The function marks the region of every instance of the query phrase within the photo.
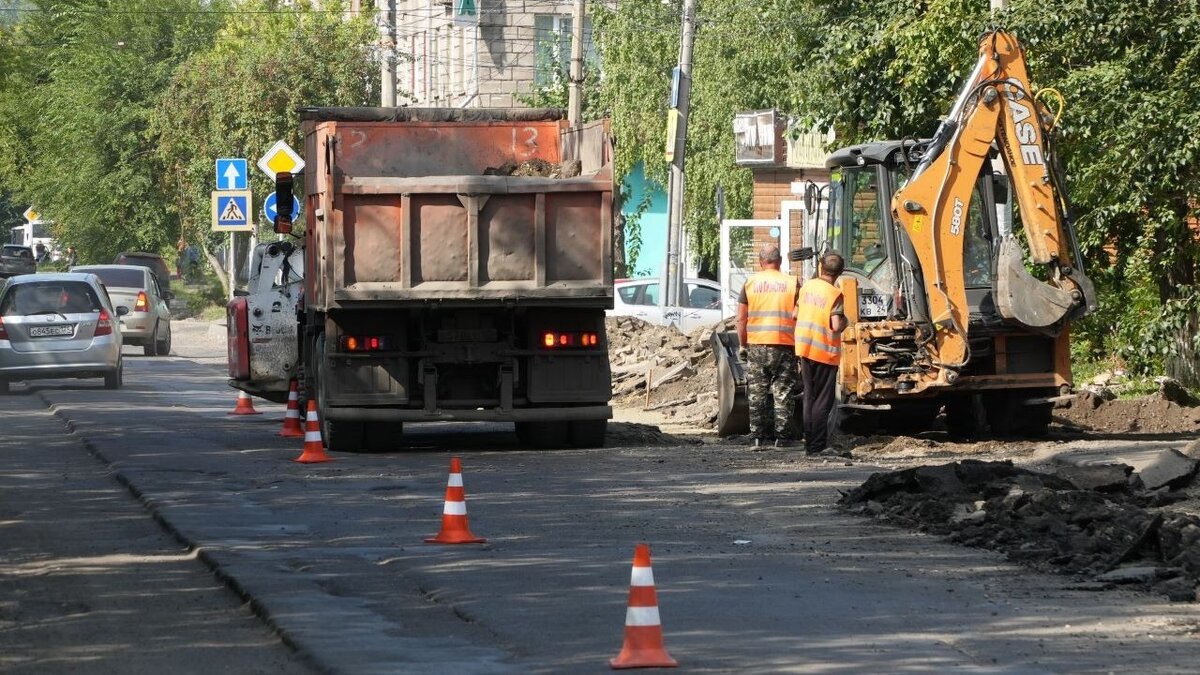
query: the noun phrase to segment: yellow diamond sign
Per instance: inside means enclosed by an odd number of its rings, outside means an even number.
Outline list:
[[[287,172],[295,174],[301,171],[305,165],[304,160],[283,140],[279,140],[258,160],[257,166],[273,180],[278,172]]]
[[[23,214],[27,221],[32,222],[30,223],[40,221],[41,217],[41,214],[37,212],[30,206]]]

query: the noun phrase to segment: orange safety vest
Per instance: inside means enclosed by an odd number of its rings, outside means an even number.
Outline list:
[[[806,282],[800,290],[794,341],[796,354],[801,357],[829,365],[838,365],[840,361],[840,335],[831,329],[831,314],[835,306],[842,296],[839,288],[820,278],[814,278]]]
[[[794,344],[795,318],[795,301],[797,293],[797,278],[777,270],[764,270],[750,277],[745,286],[748,307],[747,340],[749,344],[790,346]]]

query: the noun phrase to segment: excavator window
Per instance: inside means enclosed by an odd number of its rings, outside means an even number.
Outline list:
[[[847,248],[847,266],[860,271],[869,276],[886,260],[886,251],[881,232],[880,204],[877,172],[873,170],[852,172],[853,179],[846,186],[852,193],[849,198],[851,215],[849,224],[849,240]]]

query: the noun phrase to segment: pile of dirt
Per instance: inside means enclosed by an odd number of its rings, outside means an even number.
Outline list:
[[[581,171],[581,163],[577,160],[567,160],[557,164],[542,159],[536,158],[518,163],[512,161],[508,161],[498,167],[489,167],[485,169],[484,175],[524,177],[539,177],[560,179],[578,177]]]
[[[608,317],[606,324],[612,374],[614,399],[622,405],[656,411],[679,422],[707,427],[715,424],[717,413],[716,368],[710,345],[711,329],[704,329],[687,336],[672,326],[656,326],[632,317]]]
[[[1158,463],[1137,470],[1122,464],[1062,466],[1046,474],[1016,467],[1010,462],[964,461],[876,474],[841,499],[840,503],[853,511],[878,517],[895,524],[943,535],[958,543],[1001,551],[1011,559],[1040,569],[1079,575],[1087,581],[1078,587],[1101,589],[1120,585],[1158,592],[1174,600],[1196,601],[1200,578],[1200,517],[1162,508],[1187,498],[1184,490],[1194,479],[1197,461],[1169,449]]]
[[[1185,405],[1191,401],[1182,399],[1165,386],[1158,393],[1134,399],[1110,399],[1099,393],[1084,391],[1074,397],[1064,406],[1054,411],[1054,416],[1058,422],[1087,431],[1110,433],[1200,433],[1200,407]]]

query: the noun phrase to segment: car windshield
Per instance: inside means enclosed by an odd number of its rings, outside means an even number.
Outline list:
[[[0,315],[5,317],[44,314],[64,314],[97,312],[103,309],[98,297],[90,285],[81,281],[41,281],[11,285],[0,301]]]
[[[4,246],[0,255],[12,257],[19,257],[32,258],[32,254],[29,248],[18,246]]]
[[[97,275],[108,288],[145,288],[145,272],[141,269],[83,268],[78,268],[74,271],[88,272]]]

